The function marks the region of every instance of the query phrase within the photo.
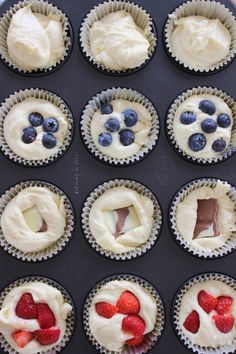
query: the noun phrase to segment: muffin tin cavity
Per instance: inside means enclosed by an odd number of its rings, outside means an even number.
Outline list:
[[[197,106],[198,97],[194,103],[194,97],[193,97],[189,99],[188,104],[186,101],[186,105],[192,106],[192,111],[185,111],[181,113],[179,120],[181,124],[186,125],[186,130],[189,129],[189,132],[196,131],[196,127],[193,127],[194,123],[199,125],[199,131],[189,136],[188,143],[189,148],[194,152],[202,151],[207,145],[209,134],[215,133],[216,139],[211,142],[211,149],[216,152],[219,153],[224,151],[228,145],[225,139],[225,134],[227,134],[230,129],[232,125],[232,119],[228,109],[226,114],[223,110],[222,103],[221,101],[215,103],[209,99],[202,99]]]
[[[188,161],[203,165],[213,164],[224,160],[233,155],[236,149],[236,104],[233,98],[224,92],[215,88],[207,87],[197,87],[184,92],[178,96],[171,105],[167,114],[166,126],[167,128],[167,135],[171,144],[175,151]]]
[[[144,157],[153,150],[159,136],[159,130],[160,126],[158,114],[152,104],[146,97],[134,90],[123,88],[112,88],[98,94],[89,101],[84,110],[81,121],[81,132],[83,140],[90,153],[103,162],[113,165],[119,165],[123,166],[140,161]]]

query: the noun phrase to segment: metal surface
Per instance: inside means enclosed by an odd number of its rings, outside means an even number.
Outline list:
[[[157,28],[159,39],[158,47],[153,59],[143,70],[127,77],[113,77],[102,74],[93,69],[84,59],[79,49],[76,36],[82,20],[88,11],[100,1],[90,0],[54,0],[54,3],[66,12],[74,28],[75,40],[73,51],[68,61],[61,68],[50,75],[34,78],[24,77],[11,71],[0,62],[0,101],[2,101],[15,90],[32,87],[44,88],[59,94],[68,104],[74,115],[76,126],[76,130],[73,143],[66,155],[55,163],[47,167],[33,169],[18,166],[0,155],[0,174],[1,178],[0,193],[12,185],[26,179],[39,179],[48,181],[62,188],[73,203],[77,218],[77,226],[71,243],[60,255],[44,263],[30,264],[15,260],[0,249],[0,284],[1,288],[19,276],[38,275],[53,278],[65,287],[73,297],[77,310],[77,325],[74,337],[64,352],[68,354],[92,354],[97,352],[89,343],[83,331],[81,323],[82,305],[88,292],[97,282],[106,277],[118,273],[131,273],[142,277],[155,286],[162,296],[166,309],[166,325],[163,336],[151,353],[170,354],[185,354],[190,353],[178,340],[171,325],[171,303],[179,286],[190,277],[201,272],[211,271],[222,272],[236,278],[235,259],[235,252],[219,260],[202,260],[189,255],[176,244],[169,231],[167,217],[169,203],[177,190],[185,183],[195,178],[205,176],[220,177],[236,185],[236,155],[222,164],[206,167],[194,165],[185,161],[176,154],[170,146],[165,135],[164,123],[167,110],[170,104],[179,93],[194,86],[203,85],[214,86],[224,90],[236,98],[235,74],[236,60],[221,72],[208,76],[196,76],[185,72],[176,67],[168,58],[161,42],[163,26],[167,16],[175,7],[181,4],[181,0],[135,0],[151,13]],[[116,262],[102,257],[91,248],[83,237],[80,225],[80,214],[83,203],[88,194],[101,182],[117,177],[133,179],[143,183],[155,193],[163,209],[164,223],[160,238],[152,250],[142,257],[128,262]],[[84,147],[79,134],[79,120],[84,106],[93,95],[112,86],[130,87],[139,91],[149,98],[157,108],[160,115],[161,125],[161,135],[155,150],[142,162],[130,167],[109,167],[99,162],[90,155]],[[8,0],[0,7],[1,13],[16,1]],[[221,1],[234,11],[231,1]]]

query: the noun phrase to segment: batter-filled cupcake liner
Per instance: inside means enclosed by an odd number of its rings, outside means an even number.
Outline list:
[[[92,247],[94,249],[101,254],[101,255],[114,260],[121,261],[133,259],[139,257],[143,255],[151,249],[155,244],[160,234],[162,225],[162,213],[160,205],[157,199],[154,195],[148,188],[141,184],[135,181],[119,179],[114,179],[116,180],[111,180],[100,185],[92,191],[86,200],[84,204],[81,217],[82,221],[82,226],[85,237],[88,242]],[[153,220],[153,224],[151,232],[148,239],[145,243],[135,247],[132,251],[128,251],[123,253],[116,253],[105,249],[100,246],[91,232],[89,224],[89,218],[90,212],[94,202],[100,197],[107,191],[116,187],[124,187],[129,188],[135,191],[141,195],[145,196],[150,199],[153,203],[154,207]]]
[[[24,252],[18,249],[12,245],[8,243],[4,236],[2,229],[0,224],[0,246],[7,252],[12,256],[20,260],[28,262],[35,262],[44,261],[51,258],[55,256],[63,250],[68,244],[71,239],[73,233],[75,221],[74,220],[74,213],[72,205],[70,201],[63,191],[62,191],[57,187],[50,183],[42,181],[25,181],[27,182],[22,182],[12,187],[6,191],[4,193],[0,198],[0,221],[4,210],[9,202],[20,192],[29,187],[43,187],[60,196],[64,198],[65,215],[65,219],[66,223],[63,235],[59,239],[54,242],[48,247],[42,250],[34,252]]]
[[[225,92],[216,88],[210,87],[202,87],[198,86],[188,90],[179,95],[174,101],[171,105],[169,109],[167,114],[166,125],[166,130],[168,139],[171,145],[175,151],[182,157],[186,160],[195,164],[204,165],[216,164],[225,160],[232,156],[236,151],[236,101],[229,95]],[[206,94],[221,98],[228,106],[232,112],[233,123],[231,133],[231,139],[229,145],[226,150],[218,154],[218,157],[208,158],[201,158],[193,156],[188,155],[184,150],[180,148],[178,144],[174,133],[173,126],[174,121],[176,112],[180,105],[186,100],[194,95],[200,95],[202,94]]]
[[[13,282],[1,291],[0,296],[0,308],[2,308],[3,302],[8,293],[13,289],[24,284],[32,282],[41,282],[48,285],[53,287],[60,291],[62,295],[65,302],[71,305],[72,309],[68,315],[66,321],[66,330],[64,336],[60,342],[50,349],[45,351],[41,351],[36,354],[55,354],[61,352],[68,344],[73,334],[75,326],[75,308],[73,300],[66,290],[58,283],[51,279],[39,276],[27,276],[29,277],[24,277],[17,280]],[[14,349],[7,341],[2,333],[0,333],[0,346],[4,352],[11,354],[18,354],[19,352]]]
[[[232,288],[236,291],[236,280],[227,275],[219,273],[202,273],[192,278],[185,283],[178,291],[175,297],[172,310],[172,319],[174,328],[178,337],[185,346],[190,350],[195,353],[202,354],[225,354],[234,353],[236,349],[236,337],[230,345],[220,346],[215,348],[209,347],[204,347],[197,345],[192,344],[190,340],[184,333],[182,329],[182,325],[180,322],[179,315],[180,311],[181,301],[183,297],[191,288],[193,286],[201,282],[209,281],[213,280],[216,281],[220,281],[224,283]]]
[[[46,1],[40,0],[24,0],[19,2],[12,7],[7,10],[2,16],[0,20],[0,57],[5,64],[11,69],[21,74],[30,76],[47,74],[51,72],[56,69],[64,63],[69,56],[72,49],[73,43],[73,31],[71,26],[69,20],[65,14],[54,5]],[[19,10],[27,6],[30,5],[33,13],[39,13],[43,15],[55,14],[59,18],[63,28],[63,35],[65,47],[65,50],[62,57],[54,64],[48,67],[30,70],[26,70],[18,66],[10,57],[8,52],[7,39],[8,29],[13,15]]]
[[[184,3],[177,8],[169,15],[165,24],[163,35],[164,35],[164,40],[165,46],[167,53],[172,60],[176,64],[181,68],[196,74],[205,75],[209,74],[214,73],[224,68],[232,62],[235,57],[236,53],[236,20],[231,11],[219,2],[206,0],[192,0]],[[181,18],[189,16],[202,16],[211,19],[219,19],[222,24],[229,30],[231,37],[231,43],[229,51],[227,57],[220,61],[220,62],[209,67],[203,67],[199,68],[192,66],[188,65],[178,58],[176,56],[172,49],[171,42],[171,37],[173,32],[175,28],[175,21]]]
[[[82,22],[79,35],[79,41],[82,53],[86,59],[94,68],[107,74],[114,75],[126,75],[131,74],[141,69],[146,66],[153,56],[157,45],[157,35],[155,26],[153,20],[150,15],[143,8],[138,5],[128,1],[110,0],[105,2],[94,7],[86,16]],[[131,15],[136,25],[143,30],[145,36],[149,42],[148,57],[145,62],[141,65],[135,68],[122,70],[114,70],[105,66],[94,59],[91,54],[90,47],[89,32],[94,22],[100,20],[107,15],[114,12],[121,11],[122,9]]]
[[[193,247],[190,243],[185,240],[178,230],[176,221],[177,211],[179,204],[192,192],[200,188],[205,187],[209,187],[214,188],[219,181],[229,186],[229,190],[227,194],[230,199],[234,204],[234,211],[236,214],[236,191],[235,187],[231,185],[227,182],[216,178],[212,178],[203,178],[194,180],[184,185],[176,194],[172,200],[169,211],[169,224],[174,238],[177,242],[184,250],[193,255],[200,258],[207,259],[212,259],[221,257],[225,256],[230,253],[236,249],[236,231],[232,231],[230,236],[224,245],[211,251],[205,250],[201,250]]]
[[[143,159],[150,153],[151,153],[158,141],[160,132],[160,122],[158,114],[152,103],[143,95],[135,90],[126,88],[114,88],[103,91],[95,96],[89,101],[84,110],[82,116],[80,124],[81,126],[81,133],[83,141],[85,146],[92,155],[100,161],[106,164],[117,166],[125,166],[136,163]],[[129,157],[125,158],[116,158],[106,155],[97,148],[94,143],[91,133],[91,128],[90,128],[93,115],[101,108],[101,104],[105,102],[109,102],[113,100],[118,100],[120,99],[138,103],[144,106],[148,111],[150,115],[151,119],[151,127],[148,139],[148,143],[143,146],[137,153]]]
[[[162,334],[164,328],[165,320],[165,312],[163,303],[161,298],[157,290],[149,283],[145,280],[137,276],[132,275],[128,274],[118,274],[109,277],[100,282],[91,290],[86,299],[84,304],[83,313],[83,326],[86,334],[91,344],[95,347],[98,352],[105,354],[144,354],[148,352],[156,345]],[[96,294],[108,283],[115,280],[122,281],[129,281],[135,283],[139,285],[150,293],[154,299],[156,303],[157,307],[157,317],[155,325],[153,330],[149,333],[145,335],[145,341],[140,345],[133,347],[125,347],[122,352],[118,352],[110,351],[105,348],[99,344],[92,334],[90,329],[89,322],[89,314],[93,299]]]
[[[0,109],[0,148],[4,155],[11,160],[21,165],[29,167],[36,167],[45,166],[55,161],[59,158],[62,157],[69,147],[71,143],[73,138],[74,128],[74,123],[72,114],[69,108],[63,100],[62,98],[51,92],[43,89],[35,88],[31,88],[29,89],[21,90],[12,94],[1,104]],[[56,153],[44,159],[29,160],[13,152],[6,142],[4,134],[4,121],[7,115],[14,106],[28,98],[32,98],[45,100],[59,108],[62,113],[66,118],[68,126],[66,135],[62,144]]]

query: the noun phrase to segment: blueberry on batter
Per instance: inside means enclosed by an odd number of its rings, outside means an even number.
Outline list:
[[[210,115],[211,117],[216,111],[216,107],[214,103],[208,100],[202,100],[199,104],[199,109],[203,112]]]
[[[107,103],[103,103],[102,105],[101,103],[101,110],[102,114],[107,115],[112,113],[113,112],[113,108],[111,104]]]
[[[98,141],[101,146],[106,147],[110,145],[111,145],[113,138],[112,140],[112,135],[110,133],[106,132],[102,133],[101,133],[98,138]]]
[[[225,140],[221,138],[222,139],[218,139],[214,141],[212,145],[212,149],[217,152],[223,152],[225,149],[226,148],[226,144]]]
[[[129,129],[125,129],[123,130],[119,133],[120,137],[120,141],[122,145],[127,146],[131,145],[134,141],[135,137],[135,135],[133,131]]]
[[[211,118],[206,118],[206,119],[202,121],[201,126],[202,130],[206,133],[211,134],[209,133],[213,133],[215,132],[217,128],[217,124],[216,121]]]
[[[195,120],[196,122],[196,114],[193,112],[183,112],[180,117],[180,120],[182,124],[187,125],[192,124]]]
[[[37,132],[36,132],[35,128],[31,127],[26,127],[28,128],[23,129],[22,141],[26,144],[30,144],[30,143],[34,142],[37,136]]]
[[[53,134],[49,133],[45,133],[43,136],[42,141],[43,145],[48,149],[51,149],[55,147],[57,142],[55,136]]]
[[[199,133],[198,133],[191,135],[189,139],[189,145],[190,149],[196,152],[201,150],[205,147],[206,143],[206,139],[204,135]]]
[[[106,129],[111,132],[117,132],[120,128],[120,124],[118,119],[114,118],[110,118],[106,121],[105,125]]]
[[[42,115],[40,113],[36,112],[32,112],[28,117],[28,119],[30,123],[33,127],[37,127],[42,125],[44,119]]]
[[[220,126],[218,127],[227,128],[231,125],[231,119],[228,115],[223,113],[223,114],[218,115],[217,120],[217,124]]]
[[[138,115],[137,112],[132,109],[128,109],[124,111],[123,112],[125,125],[128,127],[132,127],[133,126],[137,123],[138,119]]]

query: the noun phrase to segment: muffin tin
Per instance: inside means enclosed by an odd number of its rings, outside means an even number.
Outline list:
[[[235,61],[223,70],[210,76],[196,76],[178,68],[166,55],[161,36],[166,18],[173,9],[181,4],[182,0],[136,0],[135,2],[147,10],[151,15],[157,28],[158,36],[157,50],[153,58],[143,70],[125,77],[107,76],[93,69],[82,56],[77,40],[67,62],[54,72],[42,77],[29,77],[15,74],[0,62],[0,78],[1,82],[0,99],[1,103],[13,92],[24,88],[35,87],[43,88],[56,93],[66,101],[73,114],[75,121],[75,132],[72,145],[63,157],[49,166],[41,168],[20,167],[0,154],[0,194],[13,185],[25,180],[43,180],[56,185],[65,192],[74,206],[76,218],[76,227],[71,241],[67,248],[57,256],[45,262],[33,264],[16,260],[0,249],[0,288],[4,288],[9,283],[22,276],[35,275],[48,277],[57,281],[72,295],[76,306],[77,324],[73,338],[63,352],[67,354],[78,353],[90,354],[97,353],[96,349],[90,344],[82,328],[82,313],[84,301],[90,290],[99,282],[110,275],[123,273],[133,274],[145,279],[158,289],[163,300],[166,310],[166,322],[163,334],[156,346],[149,353],[177,353],[186,354],[190,351],[177,339],[171,324],[171,303],[178,289],[185,281],[199,273],[208,272],[222,272],[236,279],[234,252],[221,259],[209,260],[198,259],[182,250],[172,238],[168,225],[168,208],[172,198],[180,187],[190,180],[202,177],[219,177],[236,186],[235,156],[219,165],[209,166],[198,166],[185,161],[175,153],[169,144],[164,130],[167,111],[173,100],[182,92],[197,86],[207,86],[216,87],[236,98],[235,79]],[[163,227],[159,240],[148,253],[134,260],[119,262],[105,258],[91,248],[83,236],[80,219],[82,208],[88,194],[98,185],[108,180],[116,178],[136,180],[151,189],[158,199],[163,211]],[[88,100],[99,92],[112,87],[122,87],[131,88],[143,93],[154,105],[159,113],[161,125],[160,139],[153,152],[138,164],[126,167],[116,167],[108,166],[94,159],[85,148],[80,136],[79,123],[83,109]],[[66,13],[71,22],[76,36],[83,19],[93,6],[98,4],[99,0],[54,0],[53,3]],[[16,2],[15,0],[6,0],[0,8],[0,15]],[[229,0],[220,1],[236,14],[236,8]]]

